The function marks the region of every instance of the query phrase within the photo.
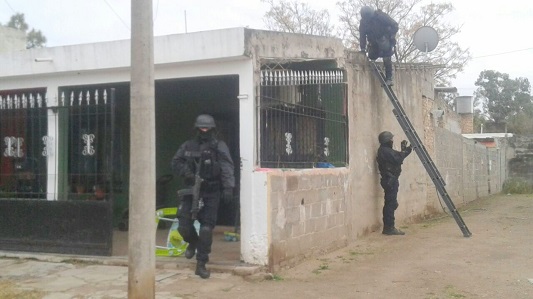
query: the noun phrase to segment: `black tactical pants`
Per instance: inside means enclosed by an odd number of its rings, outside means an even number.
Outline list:
[[[376,41],[369,41],[368,50],[368,55],[369,59],[374,60],[382,56],[385,70],[385,74],[386,80],[392,80],[392,62],[391,57],[393,54],[393,46],[388,38],[383,37]]]
[[[216,224],[219,204],[220,200],[220,191],[215,192],[201,193],[204,205],[198,213],[197,217],[200,224],[199,234],[194,227],[194,221],[191,217],[192,196],[185,196],[182,200],[178,209],[178,216],[179,224],[178,231],[186,242],[195,247],[197,251],[196,258],[198,261],[205,262],[209,262],[209,255],[211,251],[213,230]]]
[[[383,217],[384,229],[394,228],[395,224],[395,218],[394,213],[398,206],[397,195],[399,187],[399,182],[397,178],[393,177],[386,177],[381,179],[381,185],[384,190],[384,196]]]

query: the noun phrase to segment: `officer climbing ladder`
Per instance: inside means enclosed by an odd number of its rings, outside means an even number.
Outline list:
[[[445,188],[445,183],[437,168],[431,159],[429,155],[406,114],[396,96],[392,90],[390,85],[386,84],[386,80],[384,75],[380,70],[374,59],[369,61],[377,78],[379,79],[382,86],[394,107],[393,112],[406,135],[413,148],[417,154],[426,170],[436,187],[438,192],[448,208],[465,237],[469,237],[472,235],[456,208]]]

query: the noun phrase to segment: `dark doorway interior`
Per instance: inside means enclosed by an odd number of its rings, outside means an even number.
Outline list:
[[[238,76],[234,75],[226,76],[204,77],[181,79],[160,80],[156,81],[156,122],[157,178],[164,177],[172,174],[170,167],[170,161],[180,145],[187,140],[194,136],[195,132],[193,126],[196,116],[203,113],[211,114],[215,118],[218,134],[218,139],[225,141],[230,149],[235,167],[236,185],[240,181],[239,120],[238,89]],[[175,177],[165,184],[158,186],[158,196],[163,197],[158,201],[168,206],[176,206],[177,202],[175,194],[182,186],[181,179]],[[238,218],[238,204],[228,205],[221,203],[218,219],[218,225],[235,226]],[[236,195],[240,187],[236,186]]]

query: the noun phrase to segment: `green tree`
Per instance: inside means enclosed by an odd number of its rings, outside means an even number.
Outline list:
[[[329,12],[326,10],[315,10],[305,3],[295,1],[277,0],[260,0],[263,2],[267,3],[270,7],[269,11],[265,14],[264,19],[266,25],[268,29],[276,31],[315,35],[332,36],[333,27],[330,25]]]
[[[40,30],[36,30],[33,28],[28,32],[29,27],[25,20],[25,17],[23,13],[16,13],[15,15],[11,16],[10,20],[7,24],[8,27],[14,28],[26,32],[26,49],[34,48],[45,47],[47,40]]]
[[[36,30],[32,28],[26,35],[27,44],[26,48],[28,49],[33,48],[37,48],[44,47],[46,44],[47,39],[46,38],[42,33],[40,30]]]
[[[533,117],[533,100],[531,94],[531,86],[528,79],[520,77],[516,79],[511,79],[508,74],[499,72],[492,70],[483,70],[474,84],[478,87],[475,93],[475,100],[481,102],[487,120],[496,124],[506,124],[509,131],[517,133],[524,133],[532,130],[533,126],[530,121]]]

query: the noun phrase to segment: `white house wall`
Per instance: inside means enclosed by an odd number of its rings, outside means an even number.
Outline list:
[[[4,26],[0,26],[0,36],[2,37],[0,40],[0,53],[12,51],[16,51],[25,50],[26,46],[26,37],[24,31]]]
[[[0,65],[6,66],[0,69],[0,90],[8,90],[41,87],[47,88],[48,97],[53,103],[61,96],[57,94],[59,86],[69,86],[125,82],[130,82],[130,41],[126,40],[101,43],[38,49],[0,54]],[[255,110],[254,65],[249,57],[244,56],[244,28],[204,32],[182,35],[173,35],[155,38],[155,80],[230,75],[239,75],[239,97],[234,100],[239,102],[240,111],[239,115],[241,124],[255,124]],[[254,174],[255,156],[255,125],[242,125],[240,129],[241,179],[241,221],[242,225],[241,238],[249,241],[241,243],[241,254],[244,261],[257,264],[266,264],[268,252],[266,194],[266,177],[263,173]],[[55,123],[48,129],[55,132]],[[52,191],[57,186],[48,186]],[[39,62],[34,59],[49,60]]]
[[[246,262],[274,267],[294,264],[311,253],[343,246],[361,235],[380,228],[383,197],[374,156],[379,145],[376,137],[382,130],[391,130],[395,135],[396,143],[405,137],[394,115],[389,101],[369,68],[366,58],[361,54],[345,57],[343,44],[339,39],[237,28],[158,37],[154,39],[155,59],[155,80],[228,75],[239,75],[239,105],[241,176],[240,188],[241,210],[241,259]],[[264,63],[272,63],[305,60],[321,60],[336,61],[338,69],[345,69],[348,83],[349,153],[349,164],[345,167],[324,170],[314,169],[282,171],[257,168],[257,150],[256,87],[260,85],[260,69]],[[130,43],[126,40],[111,42],[31,50],[0,54],[0,90],[46,87],[50,97],[56,97],[57,87],[130,81]],[[439,203],[427,196],[433,188],[423,167],[414,153],[404,162],[404,170],[400,179],[399,208],[396,215],[399,224],[434,213]],[[430,147],[434,140],[426,140],[429,131],[424,122],[427,112],[423,107],[424,98],[433,94],[433,72],[418,66],[395,71],[395,91],[411,121],[426,144]],[[35,62],[36,58],[49,59],[53,61]]]
[[[129,68],[131,57],[129,40],[116,41],[77,45],[34,49],[3,53],[0,57],[0,77],[34,76],[40,74],[54,74],[64,72],[71,72],[112,69]],[[243,56],[245,50],[244,46],[245,40],[244,27],[231,29],[199,32],[195,33],[163,36],[154,38],[154,61],[156,65],[160,64],[229,59]]]

